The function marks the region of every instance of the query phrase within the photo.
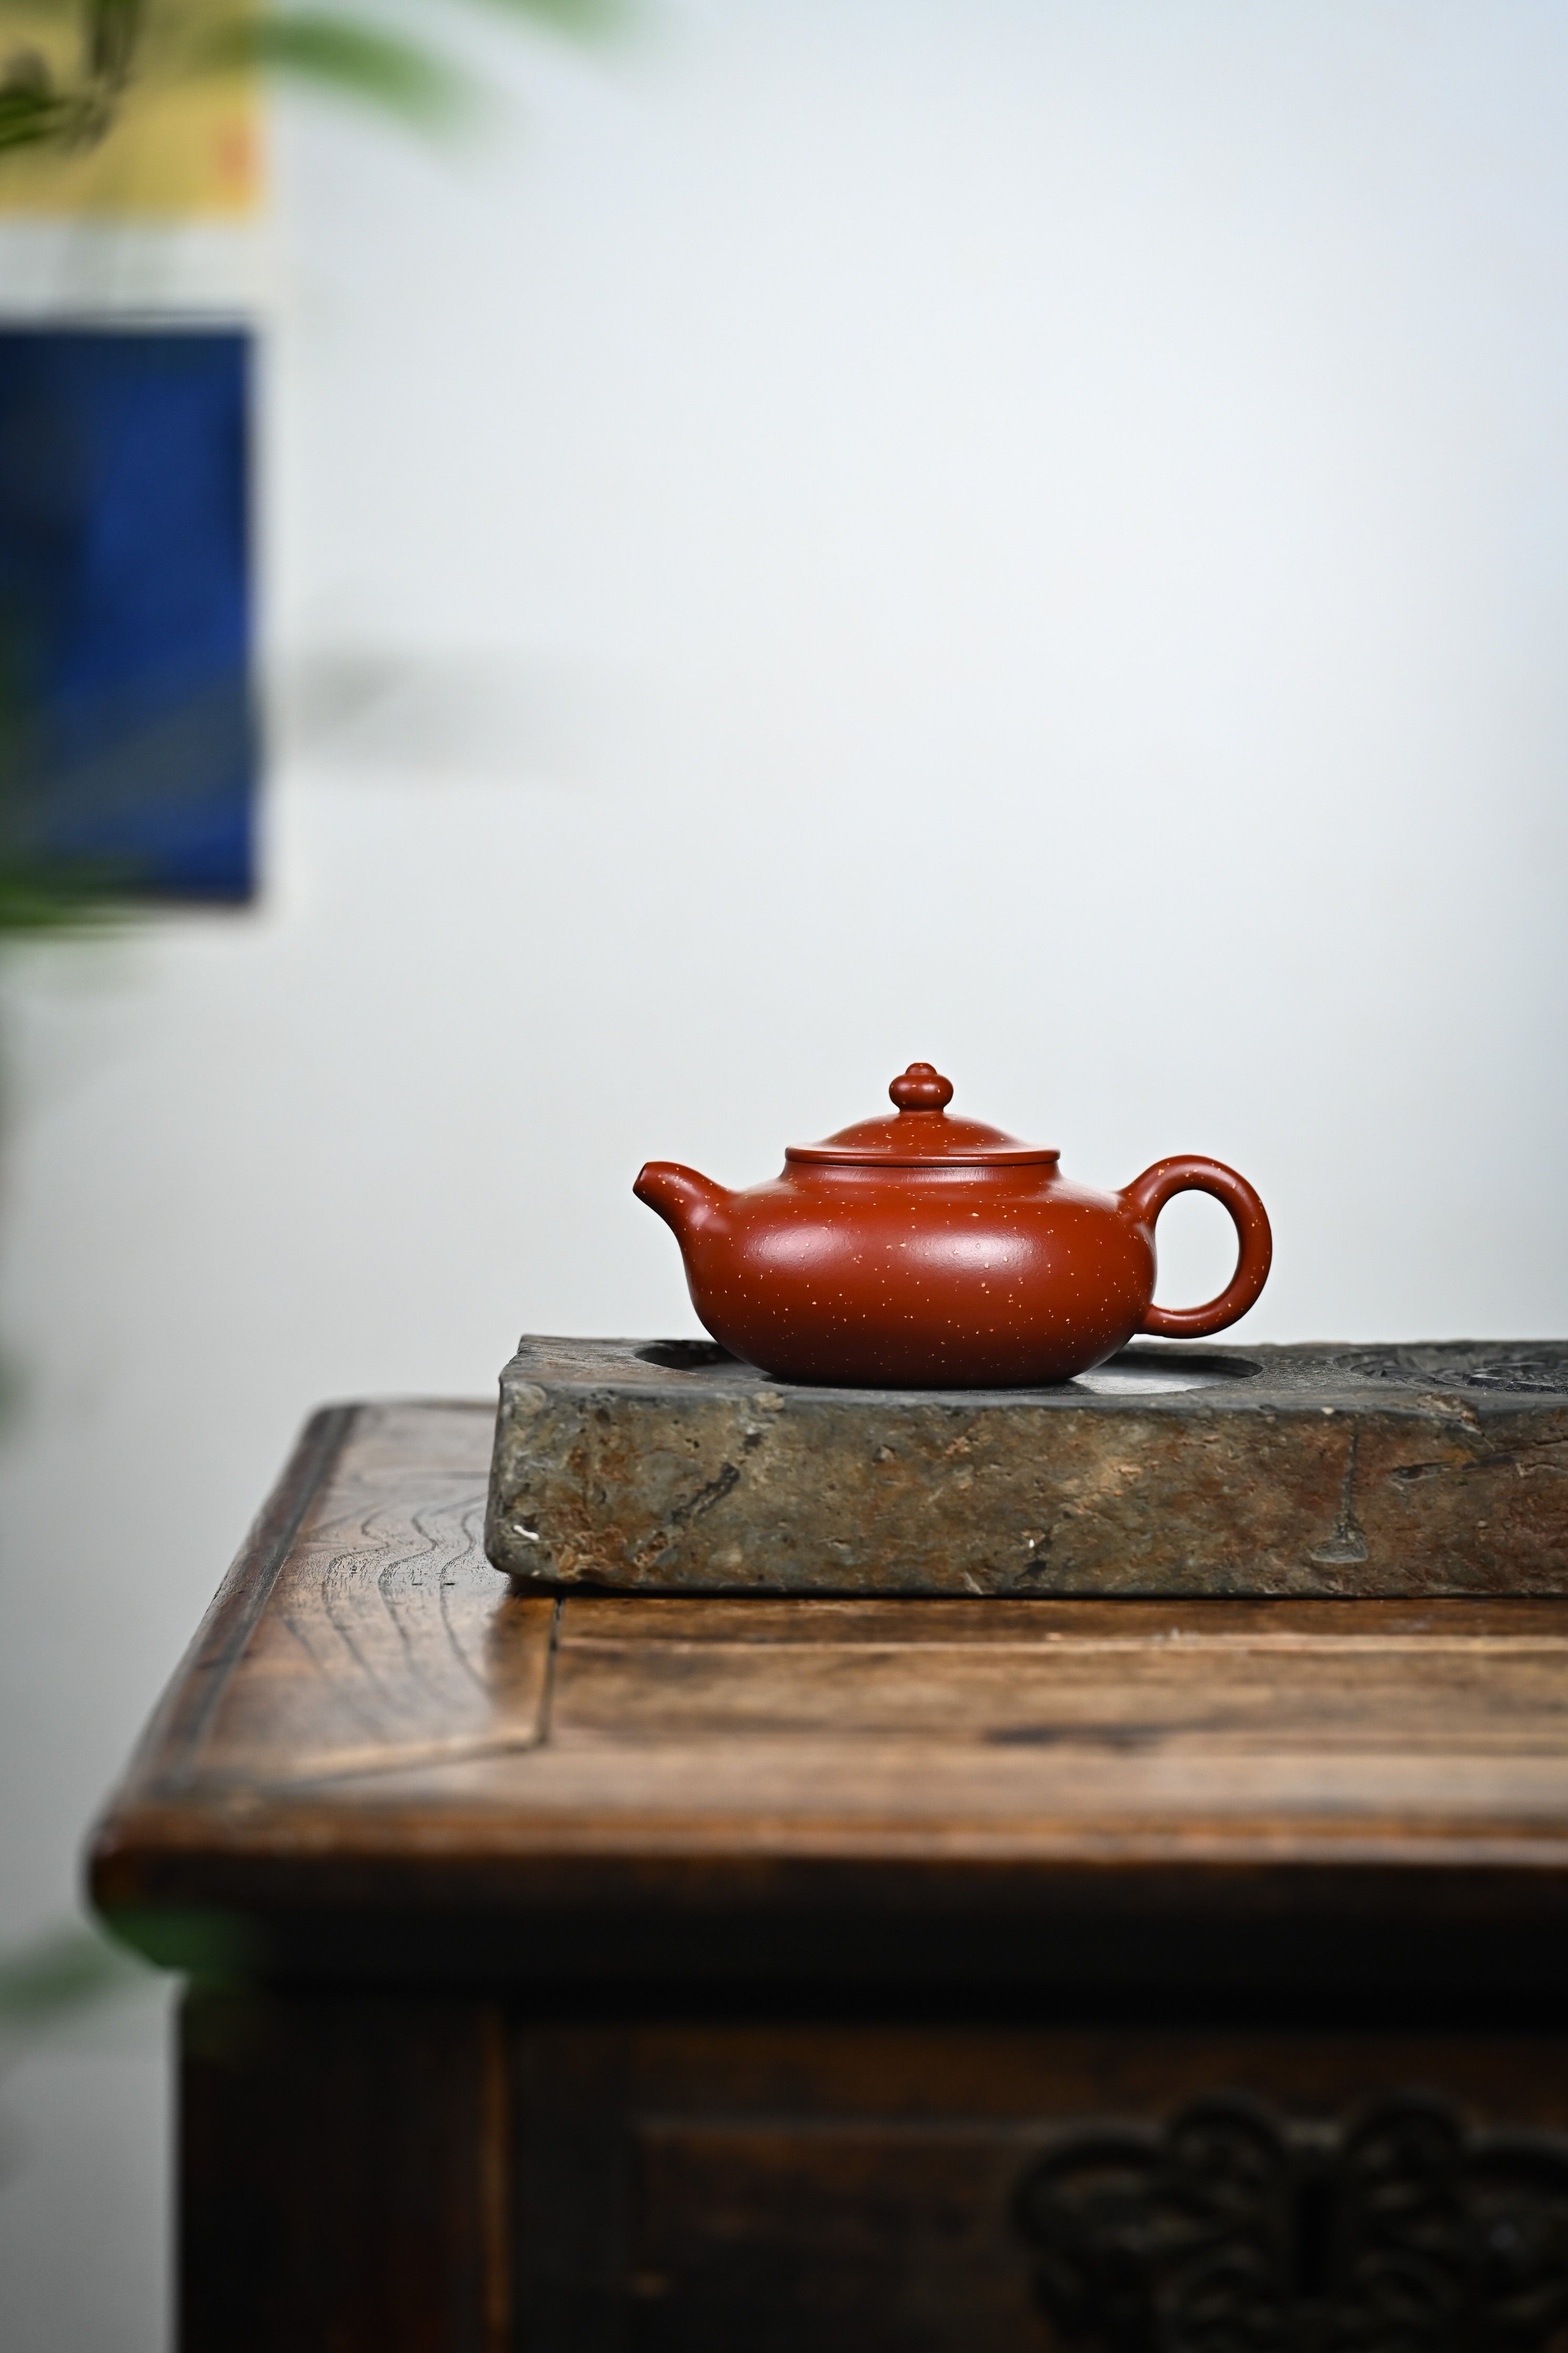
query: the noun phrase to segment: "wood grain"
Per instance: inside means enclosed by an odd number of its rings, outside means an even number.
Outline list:
[[[152,1768],[160,1788],[276,1788],[531,1746],[540,1736],[554,1609],[548,1599],[514,1596],[479,1550],[484,1474],[476,1459],[482,1409],[395,1406],[354,1408],[293,1527],[284,1556],[269,1569],[260,1608],[233,1613],[237,1638],[221,1647],[219,1673],[206,1676],[203,1710],[172,1719],[173,1737]]]
[[[1013,2193],[1029,2161],[1066,2128],[1161,2126],[1191,2099],[1225,2087],[1293,2118],[1335,2121],[1393,2092],[1438,2085],[1476,2124],[1562,2131],[1568,2123],[1568,2048],[1560,2038],[1292,2031],[998,2029],[970,2019],[921,2026],[646,2023],[595,2030],[519,2021],[518,2275],[535,2353],[605,2353],[626,2343],[688,2353],[1007,2353],[1055,2342],[1033,2305],[1028,2259],[1014,2223]]]
[[[1568,2043],[1558,2031],[1568,1949],[1568,1601],[1524,1600],[858,1600],[517,1595],[486,1565],[477,1539],[492,1418],[483,1406],[337,1408],[316,1419],[220,1594],[98,1838],[96,1900],[145,1949],[189,1966],[220,1949],[240,1978],[187,2004],[182,2097],[184,2353],[990,2353],[1050,2343],[1012,2214],[1020,2173],[1057,2135],[1104,2119],[1163,2129],[1184,2100],[1226,2087],[1332,2126],[1379,2095],[1423,2087],[1484,2124],[1568,2132]]]
[[[480,1406],[354,1408],[281,1493],[271,1540],[244,1556],[98,1841],[94,1887],[111,1910],[186,1905],[323,1916],[378,1907],[560,1921],[582,1905],[792,1907],[873,1903],[884,1880],[901,1902],[966,1903],[978,1873],[1012,1873],[1013,1902],[1102,1901],[1108,1875],[1214,1901],[1215,1873],[1267,1877],[1271,1907],[1320,1905],[1325,1871],[1356,1873],[1393,1918],[1400,1873],[1468,1889],[1508,1882],[1513,1918],[1568,1886],[1568,1603],[1547,1600],[863,1600],[516,1595],[486,1563],[477,1542],[490,1418]]]
[[[557,1749],[816,1739],[837,1745],[885,1738],[942,1744],[947,1748],[1076,1744],[1117,1750],[1211,1755],[1300,1751],[1522,1757],[1555,1754],[1568,1734],[1568,1633],[1562,1620],[1549,1630],[1478,1631],[1437,1619],[1422,1632],[1377,1625],[1357,1631],[1226,1622],[1225,1604],[1190,1606],[1125,1627],[1111,1604],[1080,1609],[1071,1625],[1052,1623],[1060,1605],[1036,1605],[1037,1623],[963,1636],[962,1628],[925,1628],[920,1605],[902,1626],[857,1627],[845,1612],[831,1628],[796,1626],[770,1639],[710,1623],[696,1636],[647,1631],[636,1602],[614,1630],[602,1614],[586,1629],[567,1601],[560,1630],[551,1737]]]

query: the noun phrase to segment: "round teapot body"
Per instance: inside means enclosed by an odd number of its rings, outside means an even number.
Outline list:
[[[946,1112],[953,1087],[930,1063],[913,1062],[888,1089],[898,1115],[860,1122],[816,1145],[790,1146],[779,1178],[738,1194],[677,1163],[647,1163],[633,1191],[670,1226],[680,1243],[691,1299],[705,1327],[729,1351],[782,1379],[847,1385],[929,1388],[1022,1387],[1066,1381],[1110,1357],[1137,1332],[1197,1339],[1228,1327],[1254,1303],[1268,1276],[1272,1247],[1267,1214],[1254,1189],[1233,1168],[1194,1155],[1162,1159],[1113,1196],[1063,1180],[1057,1153]],[[1238,1235],[1237,1268],[1223,1293],[1195,1308],[1155,1308],[1155,1222],[1165,1201],[1190,1189],[1208,1193],[1226,1206]]]
[[[1061,1179],[1052,1163],[1015,1166],[789,1166],[777,1180],[725,1198],[721,1215],[682,1237],[689,1293],[703,1325],[730,1352],[784,1379],[858,1386],[960,1388],[1029,1386],[1063,1381],[1100,1363],[1125,1345],[1150,1310],[1156,1274],[1152,1231],[1123,1200]]]

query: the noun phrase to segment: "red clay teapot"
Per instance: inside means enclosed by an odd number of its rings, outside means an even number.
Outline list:
[[[851,1125],[819,1144],[790,1146],[777,1179],[735,1193],[678,1164],[648,1162],[633,1188],[676,1232],[698,1317],[722,1347],[779,1378],[805,1382],[915,1388],[1016,1387],[1061,1382],[1106,1360],[1137,1334],[1200,1338],[1233,1324],[1259,1297],[1272,1260],[1269,1223],[1258,1193],[1237,1173],[1215,1160],[1185,1155],[1159,1161],[1117,1195],[1100,1193],[1060,1177],[1058,1151],[1026,1145],[983,1123],[948,1116],[953,1087],[928,1063],[915,1062],[889,1087],[897,1112]],[[1238,1234],[1238,1264],[1227,1289],[1206,1305],[1177,1311],[1154,1307],[1156,1217],[1168,1199],[1187,1189],[1211,1194],[1227,1208]]]

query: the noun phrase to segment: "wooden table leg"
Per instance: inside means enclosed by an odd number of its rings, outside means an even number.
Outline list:
[[[480,2000],[350,1991],[191,1990],[181,2020],[181,2353],[503,2353],[510,2341],[509,2165],[505,2040],[499,2010]]]

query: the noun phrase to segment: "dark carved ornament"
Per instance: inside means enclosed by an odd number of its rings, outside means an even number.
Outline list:
[[[1473,2131],[1449,2103],[1420,2093],[1385,2096],[1339,2124],[1286,2122],[1249,2097],[1224,2093],[1195,2101],[1161,2130],[1107,2125],[1061,2139],[1031,2166],[1016,2191],[1016,2220],[1033,2254],[1036,2298],[1060,2339],[1103,2353],[1543,2353],[1568,2346],[1568,2136]]]
[[[1336,1359],[1342,1368],[1363,1379],[1405,1388],[1448,1390],[1458,1387],[1493,1391],[1554,1396],[1568,1392],[1568,1347],[1548,1343],[1453,1343],[1407,1345],[1387,1349],[1359,1348]]]

